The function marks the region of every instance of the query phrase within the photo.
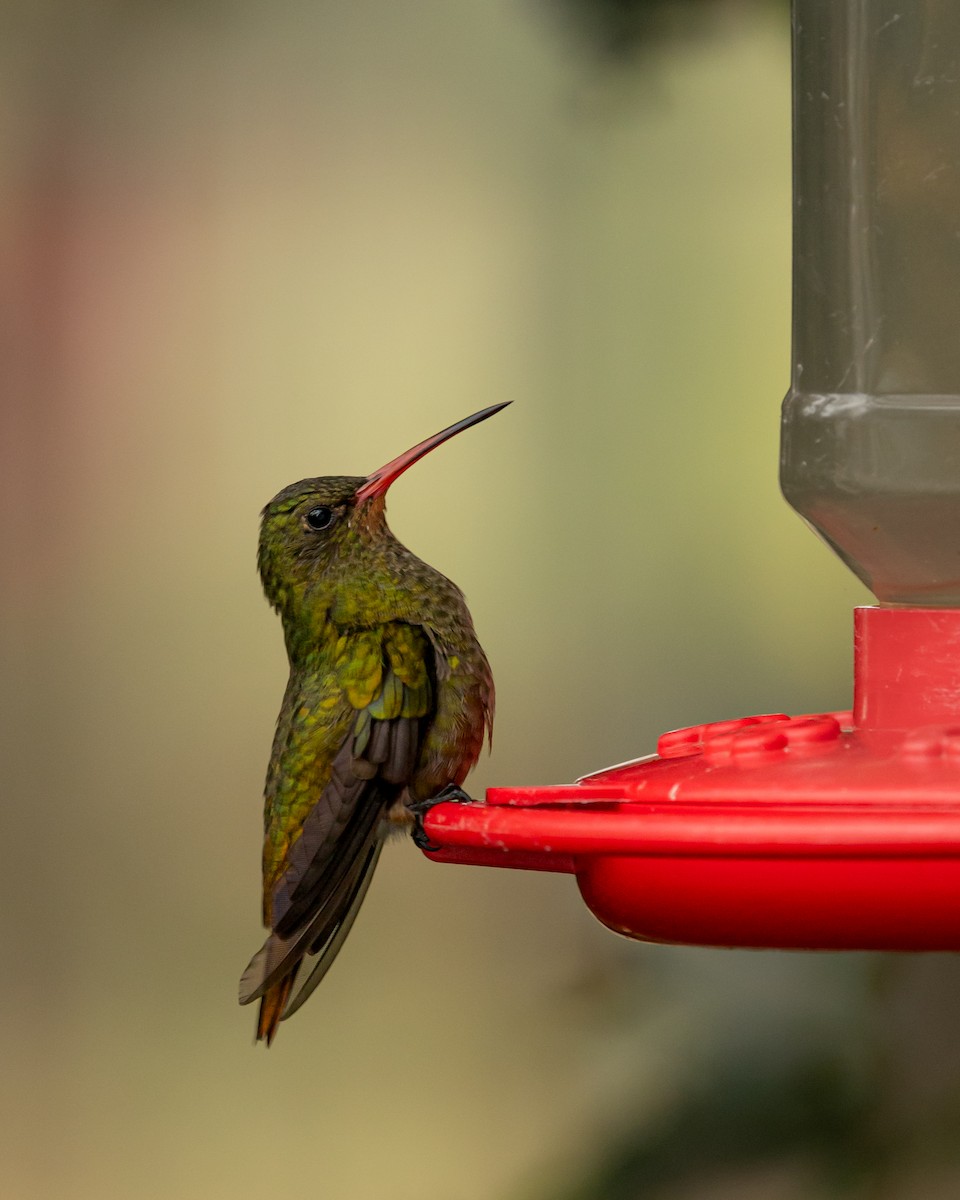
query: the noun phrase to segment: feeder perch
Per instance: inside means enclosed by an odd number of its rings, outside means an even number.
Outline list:
[[[794,0],[794,278],[792,386],[783,404],[781,486],[790,503],[871,589],[881,605],[854,610],[854,710],[806,715],[765,714],[673,731],[662,735],[655,754],[558,786],[489,789],[484,802],[436,805],[424,821],[436,861],[572,873],[588,906],[605,925],[639,940],[707,945],[823,949],[960,950],[960,5],[900,5],[891,0]]]

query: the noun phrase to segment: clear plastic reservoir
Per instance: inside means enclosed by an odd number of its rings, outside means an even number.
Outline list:
[[[792,385],[783,406],[781,484],[786,499],[826,539],[883,603],[960,606],[960,0],[794,0],[794,292]]]

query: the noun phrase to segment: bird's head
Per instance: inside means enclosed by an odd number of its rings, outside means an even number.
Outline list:
[[[506,407],[502,402],[469,416],[420,443],[366,477],[328,476],[302,480],[285,488],[267,504],[262,514],[258,561],[263,586],[269,602],[284,615],[299,607],[299,602],[319,580],[352,577],[375,566],[390,535],[385,518],[386,490],[406,469],[444,441]]]

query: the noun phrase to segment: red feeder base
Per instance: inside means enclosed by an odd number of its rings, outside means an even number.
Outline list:
[[[656,755],[602,771],[567,786],[489,789],[485,803],[437,805],[427,816],[426,832],[441,849],[429,856],[440,861],[574,873],[588,907],[608,927],[640,940],[722,946],[827,949],[960,950],[960,610],[861,608],[855,611],[855,711],[808,716],[764,715],[682,729],[661,736]]]

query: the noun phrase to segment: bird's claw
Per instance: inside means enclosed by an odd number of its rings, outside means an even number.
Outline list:
[[[442,847],[432,842],[426,833],[423,824],[423,817],[416,813],[411,836],[414,843],[421,851],[430,853],[440,851]]]
[[[424,828],[424,817],[437,805],[443,803],[473,803],[473,798],[457,785],[450,784],[434,796],[408,804],[409,811],[414,815],[414,825],[411,835],[414,844],[424,852],[439,852],[443,847],[432,843]]]

